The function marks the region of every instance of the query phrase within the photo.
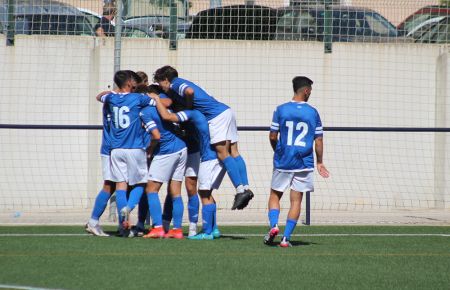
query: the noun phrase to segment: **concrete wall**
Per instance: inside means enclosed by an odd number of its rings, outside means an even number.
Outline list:
[[[332,54],[323,54],[323,44],[311,42],[259,42],[182,40],[177,51],[169,51],[166,40],[150,39],[127,39],[123,41],[122,68],[146,71],[149,75],[161,65],[170,64],[176,66],[182,76],[200,84],[218,99],[230,105],[235,110],[239,126],[269,126],[274,107],[291,99],[291,79],[296,75],[307,75],[315,81],[311,102],[320,111],[324,127],[352,126],[387,127],[449,127],[450,67],[448,46],[408,44],[334,44]],[[333,175],[328,181],[317,176],[313,204],[313,209],[356,210],[388,210],[450,208],[449,133],[411,133],[329,132],[325,133],[325,163]],[[2,89],[0,100],[0,124],[101,124],[101,106],[93,99],[96,93],[112,85],[113,65],[113,39],[96,39],[88,37],[17,36],[15,47],[0,46],[0,85]],[[0,208],[10,210],[45,209],[51,211],[66,209],[88,209],[102,183],[99,157],[100,131],[28,130],[14,130],[0,129]],[[264,211],[270,186],[272,155],[266,132],[241,132],[240,149],[247,162],[250,181],[256,195],[249,210]],[[231,208],[233,190],[227,178],[217,197],[221,209]],[[5,43],[4,37],[0,35],[0,43]]]

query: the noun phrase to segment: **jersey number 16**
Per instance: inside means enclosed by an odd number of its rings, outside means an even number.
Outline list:
[[[120,128],[124,129],[130,126],[130,118],[127,114],[131,110],[126,106],[122,106],[124,107],[113,107],[114,119],[114,124],[116,128]]]

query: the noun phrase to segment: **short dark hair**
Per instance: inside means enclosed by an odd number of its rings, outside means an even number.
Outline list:
[[[168,66],[164,66],[156,70],[154,74],[154,81],[157,82],[167,79],[168,79],[170,83],[173,79],[178,77],[178,73],[176,69],[172,67],[167,65]]]
[[[143,83],[148,82],[148,76],[145,72],[141,71],[137,71],[136,74],[140,77],[142,81],[141,82]]]
[[[162,91],[160,87],[156,84],[152,84],[147,87],[147,93],[153,93],[158,95],[162,93]]]
[[[142,82],[142,78],[135,72],[131,70],[126,70],[126,71],[130,76],[130,78],[136,82],[138,84]]]
[[[304,76],[297,76],[292,80],[294,93],[295,93],[300,89],[304,87],[312,87],[313,81],[310,79]]]
[[[118,88],[122,89],[126,82],[131,79],[131,76],[129,72],[130,71],[120,70],[116,72],[114,76],[114,83],[116,84]]]

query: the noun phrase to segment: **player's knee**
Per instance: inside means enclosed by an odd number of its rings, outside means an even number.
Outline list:
[[[212,198],[211,197],[211,191],[209,190],[199,190],[199,192],[198,192],[201,198],[206,199]]]

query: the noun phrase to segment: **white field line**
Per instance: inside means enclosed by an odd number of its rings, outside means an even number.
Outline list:
[[[428,234],[424,233],[410,234],[404,234],[382,233],[364,233],[360,234],[356,233],[349,233],[329,234],[323,233],[325,234],[294,234],[291,236],[302,237],[349,237],[353,236],[366,237],[450,237],[450,233],[448,234],[444,233]],[[0,237],[75,237],[92,236],[89,234],[60,234],[56,233],[54,234],[48,233],[43,233],[39,234],[0,234]],[[266,233],[258,234],[246,234],[230,233],[222,234],[222,236],[248,237],[263,237]]]
[[[29,286],[11,285],[4,284],[0,284],[0,289],[12,289],[35,290],[55,290],[57,289],[49,288],[42,288]]]

